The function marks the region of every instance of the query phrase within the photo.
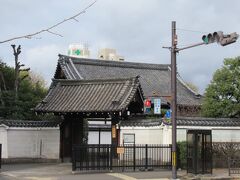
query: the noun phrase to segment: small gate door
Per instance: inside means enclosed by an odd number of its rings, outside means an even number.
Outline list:
[[[187,133],[187,172],[190,173],[199,174],[199,173],[203,174],[208,173],[212,173],[212,139],[211,130],[188,130]]]

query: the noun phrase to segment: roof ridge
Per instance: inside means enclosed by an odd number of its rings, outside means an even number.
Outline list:
[[[180,120],[197,120],[195,121],[200,120],[207,120],[211,121],[218,120],[232,120],[239,121],[240,119],[240,118],[231,118],[217,117],[216,118],[212,117],[189,117],[179,116],[175,119]]]
[[[94,82],[99,83],[103,82],[105,83],[109,82],[109,83],[113,82],[114,83],[122,81],[131,81],[136,79],[137,78],[139,77],[130,77],[128,78],[117,78],[101,79],[52,79],[53,82],[58,83],[84,83],[82,84],[87,83]]]
[[[64,58],[70,59],[73,61],[71,62],[78,64],[78,63],[85,64],[102,66],[106,66],[121,67],[131,68],[146,69],[150,69],[167,70],[168,72],[168,66],[169,68],[170,64],[162,64],[146,63],[132,62],[126,61],[122,62],[116,61],[104,60],[94,59],[80,58],[64,55],[59,54],[59,62],[62,61],[67,60]]]

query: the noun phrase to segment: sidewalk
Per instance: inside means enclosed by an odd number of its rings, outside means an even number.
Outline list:
[[[0,171],[0,179],[6,179],[37,180],[66,180],[64,179],[71,180],[79,179],[86,180],[120,180],[118,179],[127,180],[150,180],[171,179],[171,175],[172,175],[171,171],[167,170],[154,171],[136,172],[120,172],[112,173],[108,172],[104,173],[94,173],[90,172],[86,173],[77,173],[73,174],[71,170],[71,163],[56,163],[52,164],[42,163],[34,164],[13,164],[3,165]],[[228,176],[228,169],[214,169],[212,174],[201,175],[197,175],[187,174],[185,170],[178,171],[178,175],[179,179],[201,179],[205,180],[216,179],[240,179],[240,175],[232,177]]]

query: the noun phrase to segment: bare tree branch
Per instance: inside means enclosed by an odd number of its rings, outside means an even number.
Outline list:
[[[56,33],[49,30],[46,31],[48,32],[55,35],[62,37],[64,37],[60,34]]]
[[[73,16],[72,16],[57,23],[51,26],[46,29],[43,29],[39,31],[29,34],[21,36],[14,37],[3,41],[0,41],[0,44],[4,43],[18,39],[20,39],[25,38],[30,39],[34,36],[40,34],[44,32],[48,32],[48,33],[62,37],[63,37],[63,36],[57,33],[51,31],[51,30],[64,23],[68,21],[73,20],[78,22],[78,20],[76,18],[82,14],[86,13],[86,9],[87,10],[94,5],[97,1],[98,0],[96,0],[90,4],[78,13]]]

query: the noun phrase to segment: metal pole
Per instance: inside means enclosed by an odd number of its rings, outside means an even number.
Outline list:
[[[176,159],[176,119],[177,105],[176,107],[177,101],[177,92],[176,85],[177,87],[176,80],[176,71],[177,73],[176,66],[176,57],[177,43],[176,26],[176,22],[174,21],[172,21],[172,38],[171,57],[171,91],[172,101],[171,105],[172,113],[172,151],[172,179],[176,179],[177,178]]]

